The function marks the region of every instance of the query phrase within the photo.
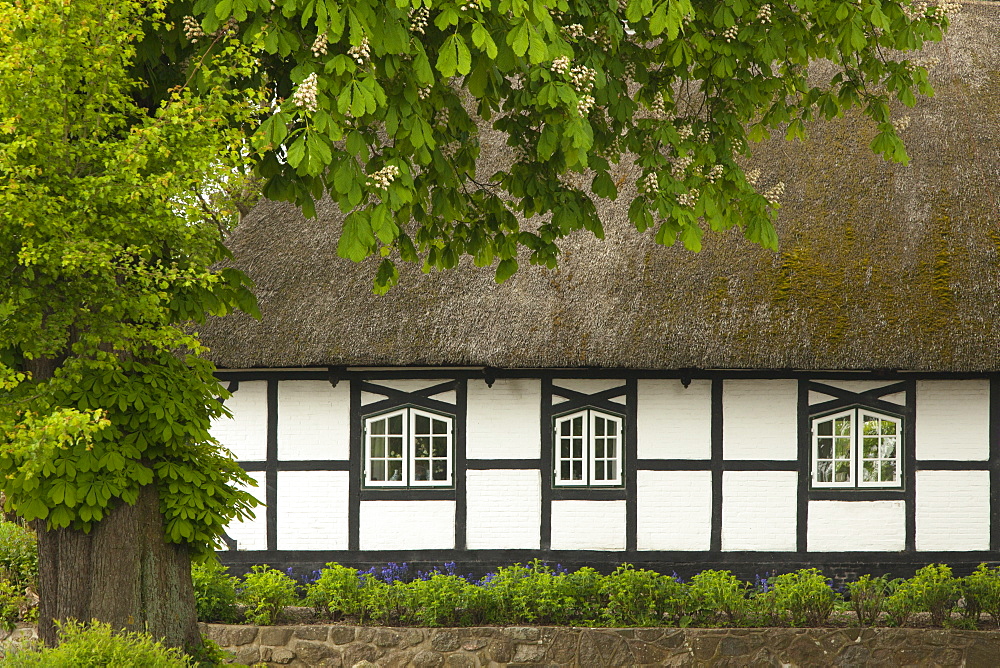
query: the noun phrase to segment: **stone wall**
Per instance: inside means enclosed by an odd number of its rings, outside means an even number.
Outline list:
[[[204,624],[204,633],[237,656],[235,661],[251,665],[261,661],[272,667],[324,666],[350,668],[404,668],[476,668],[482,666],[576,666],[602,668],[612,666],[706,666],[729,667],[762,666],[858,666],[964,666],[968,668],[994,668],[1000,664],[1000,631],[971,631],[924,629],[606,629],[533,627],[435,629],[359,627],[343,625],[323,625],[263,627]]]

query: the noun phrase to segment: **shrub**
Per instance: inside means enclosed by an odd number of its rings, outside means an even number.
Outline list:
[[[236,585],[239,579],[229,576],[227,569],[213,555],[202,562],[192,563],[192,576],[198,620],[205,622],[233,623],[239,617],[236,606]]]
[[[397,625],[413,623],[414,613],[413,590],[405,582],[398,580],[388,583],[378,579],[371,575],[365,575],[362,590],[363,599],[361,622],[367,618],[378,624],[387,625]]]
[[[466,626],[482,623],[486,616],[484,608],[484,596],[482,590],[459,576],[436,573],[425,580],[412,581],[408,586],[412,607],[415,612],[416,621],[425,626]]]
[[[910,581],[919,609],[930,613],[932,625],[941,626],[950,617],[957,603],[960,593],[958,582],[952,575],[951,567],[943,564],[930,564],[917,571],[914,577]]]
[[[346,616],[361,616],[363,612],[364,597],[362,589],[365,581],[355,569],[330,562],[320,572],[320,576],[313,582],[306,585],[306,604],[312,606],[317,612],[335,620],[339,620]]]
[[[26,587],[37,588],[38,560],[36,537],[33,531],[17,523],[0,521],[0,576],[12,582],[19,591],[23,591]]]
[[[855,613],[860,626],[874,626],[885,609],[887,599],[890,591],[889,582],[885,576],[874,577],[867,574],[862,576],[857,581],[846,584],[850,600],[850,607]]]
[[[247,606],[246,615],[247,621],[253,624],[268,625],[276,623],[285,608],[297,600],[296,589],[296,581],[282,572],[263,565],[257,565],[252,568],[251,572],[245,575],[237,599]]]
[[[39,644],[32,645],[8,654],[4,659],[4,668],[52,668],[113,666],[117,668],[192,668],[194,663],[179,650],[165,647],[145,633],[114,633],[109,625],[97,622],[88,625],[70,621],[59,627],[59,645],[53,648],[44,647]]]
[[[692,577],[688,590],[695,622],[701,625],[720,624],[737,625],[745,619],[750,611],[750,603],[747,597],[748,584],[740,581],[728,571],[706,570]]]
[[[600,591],[607,601],[604,611],[605,620],[612,626],[659,626],[669,622],[677,623],[687,610],[688,603],[687,587],[674,579],[646,569],[634,570],[629,564],[623,564],[605,579]]]
[[[920,604],[916,590],[913,585],[911,580],[895,579],[888,583],[888,590],[889,594],[885,601],[885,609],[888,623],[892,626],[904,626],[912,615],[912,614],[920,609]]]
[[[767,601],[769,607],[777,616],[780,621],[795,626],[821,626],[827,621],[836,604],[838,596],[830,586],[826,577],[818,569],[812,568],[775,576],[768,580],[770,590],[757,596]]]
[[[973,573],[959,580],[959,586],[963,601],[962,616],[977,623],[981,613],[986,612],[995,623],[1000,623],[1000,567],[990,568],[981,563]]]

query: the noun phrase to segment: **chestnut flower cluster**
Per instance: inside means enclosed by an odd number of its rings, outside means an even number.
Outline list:
[[[651,172],[644,177],[640,183],[639,186],[640,191],[647,194],[655,194],[659,189],[658,178],[656,173]]]
[[[759,9],[757,15],[758,20],[764,23],[770,23],[771,19],[772,8],[770,4],[763,4]]]
[[[292,101],[297,107],[301,108],[310,113],[315,112],[317,107],[318,78],[316,73],[311,73],[296,89],[292,97]]]
[[[410,10],[409,16],[410,20],[410,31],[414,33],[425,34],[425,30],[429,20],[430,11],[426,6],[422,6],[419,8]]]
[[[360,45],[354,46],[348,49],[348,56],[355,60],[355,61],[358,66],[362,66],[369,57],[370,55],[370,44],[367,36],[363,36]]]
[[[371,187],[373,186],[382,189],[386,189],[399,176],[400,172],[399,168],[394,165],[388,165],[372,174],[368,175],[367,185]]]
[[[319,34],[311,46],[311,51],[315,57],[319,57],[328,53],[328,43],[326,34]]]

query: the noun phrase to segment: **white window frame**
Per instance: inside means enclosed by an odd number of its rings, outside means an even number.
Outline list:
[[[811,450],[811,483],[813,488],[820,489],[901,488],[903,479],[903,422],[901,418],[862,406],[856,406],[846,410],[810,418]],[[891,482],[861,480],[863,457],[863,423],[862,419],[865,414],[896,425],[896,449],[894,458],[896,467],[896,480]],[[818,423],[832,421],[848,416],[851,420],[850,437],[850,473],[847,482],[819,481],[819,440],[826,437],[819,434]],[[834,440],[832,447],[833,462],[836,463],[836,438],[839,436],[835,433],[828,437]]]
[[[363,482],[364,487],[395,488],[428,487],[454,487],[454,417],[413,407],[405,407],[365,417],[363,424],[364,451]],[[401,480],[371,481],[372,450],[371,445],[373,436],[371,426],[373,422],[386,420],[400,414],[403,420],[403,450]],[[445,462],[446,480],[413,480],[417,459],[430,459],[432,463],[441,457],[433,457],[433,441],[430,450],[431,458],[416,457],[416,416],[427,417],[432,421],[442,421],[446,423],[446,430],[444,435],[446,439]]]
[[[596,487],[621,487],[623,477],[624,435],[624,420],[621,416],[590,408],[567,414],[554,418],[553,439],[554,486]],[[572,421],[582,417],[582,458],[583,474],[582,479],[563,479],[562,474],[562,464],[565,460],[561,455],[560,429],[562,424]],[[616,449],[614,476],[604,480],[596,480],[594,474],[598,458],[596,451],[596,440],[601,437],[596,435],[596,419],[602,419],[617,425],[617,432],[614,438]],[[571,457],[570,461],[578,459]],[[607,461],[607,457],[601,458]]]

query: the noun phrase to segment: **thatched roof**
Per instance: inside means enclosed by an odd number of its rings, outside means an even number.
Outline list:
[[[639,234],[626,223],[626,203],[603,208],[607,239],[602,242],[583,232],[567,241],[558,271],[526,266],[504,285],[494,284],[491,271],[464,264],[456,270],[423,275],[413,266],[404,271],[400,285],[381,298],[370,291],[377,260],[356,265],[335,255],[339,218],[334,205],[321,205],[318,219],[307,220],[285,204],[261,203],[231,237],[237,264],[256,281],[263,317],[261,323],[239,314],[211,322],[201,330],[217,364],[230,368],[274,367],[436,365],[514,368],[572,367],[780,369],[891,369],[945,371],[1000,371],[1000,26],[1000,7],[993,3],[966,3],[943,44],[930,45],[925,54],[940,61],[930,72],[937,95],[899,113],[912,118],[903,134],[912,160],[908,167],[885,163],[867,149],[876,132],[871,124],[854,116],[812,126],[806,144],[772,141],[757,147],[755,160],[767,179],[788,183],[779,220],[781,251],[775,254],[746,242],[738,232],[708,236],[702,253],[657,246],[648,234]]]

